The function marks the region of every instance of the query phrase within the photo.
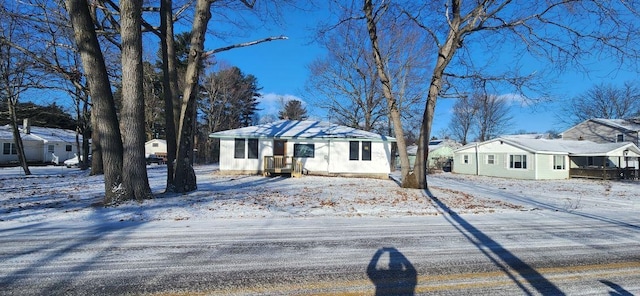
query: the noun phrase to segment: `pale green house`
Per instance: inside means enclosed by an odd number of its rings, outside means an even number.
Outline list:
[[[456,173],[520,179],[542,180],[547,179],[567,179],[571,177],[597,177],[597,174],[587,174],[591,172],[603,173],[609,171],[614,175],[619,174],[620,170],[638,170],[638,158],[640,154],[640,149],[634,144],[629,142],[611,143],[596,143],[589,141],[579,141],[542,139],[508,138],[498,138],[489,141],[467,145],[454,151],[453,172]]]
[[[459,143],[449,139],[432,139],[429,143],[428,166],[429,169],[441,170],[449,168],[454,155],[454,150],[463,146]],[[416,145],[412,145],[406,148],[409,156],[410,166],[413,167],[416,157],[417,147]],[[396,156],[396,163],[399,167],[400,163],[399,156]]]

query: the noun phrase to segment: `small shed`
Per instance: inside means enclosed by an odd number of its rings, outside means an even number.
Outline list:
[[[231,174],[266,174],[289,173],[293,175],[310,174],[340,176],[357,176],[387,178],[390,172],[391,148],[394,138],[353,128],[321,121],[311,121],[281,120],[271,123],[212,133],[210,137],[220,139],[220,172]]]
[[[453,173],[457,173],[521,179],[567,179],[571,177],[592,177],[611,178],[625,174],[624,171],[637,171],[637,159],[640,155],[640,150],[634,143],[596,143],[588,141],[580,141],[540,139],[497,138],[489,141],[467,145],[454,151]],[[606,175],[601,174],[606,171]]]
[[[147,141],[145,144],[145,155],[147,156],[153,154],[154,154],[160,157],[165,157],[166,159],[167,153],[167,145],[166,140],[162,139],[154,139]]]

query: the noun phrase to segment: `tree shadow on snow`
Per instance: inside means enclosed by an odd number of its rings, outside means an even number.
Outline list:
[[[609,295],[614,296],[633,296],[634,294],[630,292],[623,288],[619,285],[607,280],[600,280],[600,282],[608,286],[615,291],[609,291]]]
[[[496,241],[492,239],[452,210],[444,203],[431,193],[429,189],[425,189],[426,195],[446,213],[450,215],[443,215],[446,220],[473,244],[497,267],[527,295],[541,294],[546,295],[565,295],[561,290],[532,267],[505,248]],[[518,277],[523,279],[537,291],[531,291]]]

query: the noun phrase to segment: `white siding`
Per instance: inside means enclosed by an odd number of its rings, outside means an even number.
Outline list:
[[[362,149],[360,145],[358,160],[349,160],[349,141],[331,141],[330,149],[329,172],[331,174],[355,174],[388,175],[390,172],[390,163],[391,149],[389,143],[381,142],[371,142],[371,160],[362,160],[361,151]]]

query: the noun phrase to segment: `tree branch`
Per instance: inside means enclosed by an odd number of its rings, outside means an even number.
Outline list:
[[[208,51],[202,54],[202,58],[204,59],[209,57],[210,56],[220,52],[231,50],[231,49],[245,47],[254,45],[275,40],[286,40],[289,38],[285,36],[278,36],[276,37],[270,37],[258,40],[242,43],[232,45]]]

